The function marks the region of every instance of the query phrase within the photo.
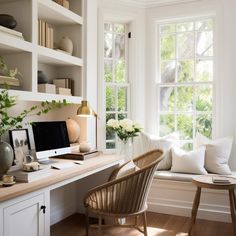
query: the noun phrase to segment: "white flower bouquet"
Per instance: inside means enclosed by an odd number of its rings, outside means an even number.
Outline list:
[[[115,132],[120,139],[121,140],[126,143],[128,139],[131,138],[138,136],[142,129],[142,126],[137,122],[133,121],[129,119],[125,119],[121,120],[110,119],[109,121],[108,119],[107,126],[109,130],[115,131]]]

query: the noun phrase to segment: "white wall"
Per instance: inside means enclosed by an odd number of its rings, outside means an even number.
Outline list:
[[[216,21],[216,26],[215,43],[216,45],[215,58],[215,121],[214,125],[215,131],[215,138],[230,135],[236,139],[235,131],[236,131],[234,106],[235,96],[235,76],[236,64],[234,59],[236,36],[236,29],[233,24],[236,20],[236,4],[235,0],[203,0],[194,2],[178,4],[170,6],[166,6],[148,9],[146,10],[147,17],[146,24],[147,28],[146,35],[148,35],[147,39],[146,48],[147,63],[146,74],[147,81],[146,86],[146,114],[154,114],[147,116],[147,121],[146,126],[148,132],[155,133],[157,129],[156,115],[157,111],[157,104],[155,80],[156,79],[155,66],[155,24],[156,20],[162,20],[174,18],[178,18],[214,14]],[[236,142],[234,143],[230,163],[232,169],[236,170]]]

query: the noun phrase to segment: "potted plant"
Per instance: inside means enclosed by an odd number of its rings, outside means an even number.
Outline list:
[[[42,102],[40,106],[33,106],[29,109],[27,110],[23,110],[22,112],[15,116],[11,116],[9,113],[9,109],[14,107],[17,103],[17,98],[13,96],[9,96],[8,89],[4,89],[0,91],[0,121],[1,119],[0,126],[0,177],[7,172],[7,171],[10,167],[12,165],[14,156],[12,147],[7,143],[2,140],[2,138],[3,134],[7,132],[9,130],[15,128],[22,128],[24,118],[30,115],[35,115],[39,116],[43,114],[47,114],[50,111],[57,108],[68,105],[68,104],[65,100],[57,102],[55,101],[50,102],[46,101],[47,102]]]

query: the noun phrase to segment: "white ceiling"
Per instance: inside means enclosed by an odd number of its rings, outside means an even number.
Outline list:
[[[123,3],[130,4],[138,6],[147,8],[150,7],[162,6],[167,5],[183,3],[183,2],[200,1],[198,0],[118,0]]]

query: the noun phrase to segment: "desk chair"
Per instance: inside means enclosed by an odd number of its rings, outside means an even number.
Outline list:
[[[115,170],[114,170],[110,177],[108,182],[93,189],[88,192],[84,199],[84,203],[86,210],[86,235],[88,236],[89,228],[89,214],[92,213],[98,216],[98,225],[92,225],[98,228],[98,235],[101,236],[101,232],[102,228],[114,226],[135,228],[147,236],[147,221],[146,216],[147,204],[146,202],[152,180],[158,164],[163,159],[163,152],[160,150],[153,150],[133,159],[134,164],[139,168],[135,172],[120,178],[114,179],[121,168],[131,162],[130,160]],[[132,217],[135,219],[135,223],[131,225],[121,224],[102,225],[102,218],[107,216],[117,219],[121,218]],[[138,226],[138,218],[141,216],[143,223],[143,229]]]

